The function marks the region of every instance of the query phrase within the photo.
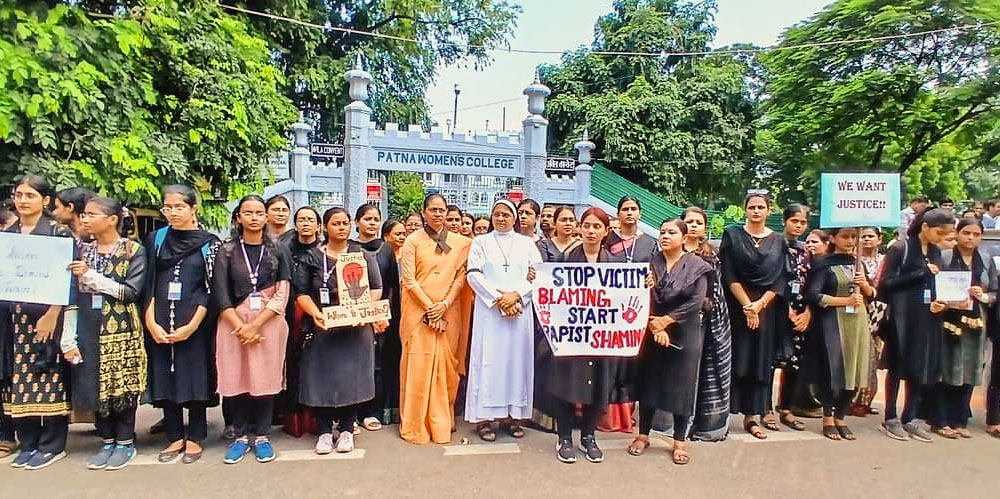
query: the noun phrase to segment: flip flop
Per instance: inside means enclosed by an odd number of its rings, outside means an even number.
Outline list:
[[[987,434],[995,438],[996,438],[1000,439],[1000,428],[994,428],[996,429],[988,430],[986,432]]]
[[[760,440],[764,440],[768,437],[759,423],[755,421],[751,421],[744,424],[745,431]]]
[[[381,430],[383,426],[377,418],[373,417],[367,417],[363,419],[362,423],[365,429],[369,431],[376,431]]]
[[[839,441],[842,439],[840,433],[835,425],[824,425],[822,431],[823,435],[827,438],[834,441]]]
[[[796,419],[794,415],[790,413],[780,415],[779,421],[786,426],[796,431],[804,431],[806,428],[805,424],[800,420]]]
[[[525,433],[523,429],[520,425],[512,423],[509,427],[509,431],[510,435],[514,438],[519,439],[524,437]]]
[[[774,412],[770,412],[765,415],[762,419],[763,427],[771,431],[780,431],[780,427],[778,423],[778,420]]]
[[[681,448],[681,449],[675,447],[672,452],[672,460],[674,464],[679,465],[685,465],[690,462],[690,458],[689,454],[686,449]]]
[[[842,426],[837,424],[836,428],[838,432],[843,439],[849,441],[853,441],[858,439],[849,428],[845,425]]]
[[[476,429],[477,433],[482,440],[488,442],[494,442],[496,439],[496,434],[491,427],[489,423],[481,424]]]

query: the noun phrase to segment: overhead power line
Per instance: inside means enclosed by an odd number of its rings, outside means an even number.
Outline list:
[[[859,44],[917,37],[940,33],[970,30],[1000,24],[1000,21],[970,24],[917,32],[852,39],[843,39],[784,46],[778,45],[767,47],[697,51],[682,51],[672,52],[590,51],[589,54],[603,56],[654,57],[687,57],[717,55],[750,54],[811,48],[839,45]],[[423,45],[428,44],[415,39],[367,31],[328,25],[323,25],[288,17],[243,8],[235,6],[220,4],[222,8],[250,15],[296,24],[326,31],[333,31]],[[544,50],[538,49],[494,48],[481,45],[467,45],[468,48],[487,50],[505,51],[510,53],[560,55],[566,50]],[[461,44],[444,42],[456,46]]]

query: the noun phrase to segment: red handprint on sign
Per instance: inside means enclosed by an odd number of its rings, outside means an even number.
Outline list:
[[[638,297],[632,297],[627,304],[621,304],[622,317],[627,323],[631,324],[638,318],[639,312],[644,308],[640,305]]]
[[[548,303],[540,303],[536,302],[535,305],[538,319],[541,325],[549,325],[551,318],[551,313],[550,309],[551,305]]]

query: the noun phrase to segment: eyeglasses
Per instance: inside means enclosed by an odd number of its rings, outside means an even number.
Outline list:
[[[765,195],[765,196],[769,194],[769,191],[766,189],[748,189],[746,192],[747,195]]]
[[[164,215],[168,215],[172,213],[180,213],[189,208],[187,205],[165,205],[160,208],[160,212],[164,214]]]
[[[106,217],[110,215],[108,215],[103,213],[85,212],[80,215],[80,219],[87,218],[91,218]]]

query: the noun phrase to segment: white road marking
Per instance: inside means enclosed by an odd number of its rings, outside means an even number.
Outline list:
[[[604,450],[626,450],[633,440],[634,439],[623,439],[619,438],[611,439],[603,439],[598,438],[598,445]],[[656,437],[652,437],[650,440],[650,448],[672,448],[672,440],[667,440]]]
[[[296,450],[279,452],[278,456],[276,461],[311,461],[334,460],[354,460],[363,459],[366,453],[365,449],[361,449],[355,448],[355,450],[349,453],[333,453],[325,455],[317,455],[314,450],[310,449],[306,450]]]
[[[779,432],[767,432],[767,438],[763,440],[758,439],[752,435],[747,433],[731,433],[728,439],[744,443],[762,443],[785,442],[797,442],[804,441],[821,440],[825,438],[821,435],[808,431],[783,431]]]
[[[490,443],[486,444],[453,445],[444,446],[444,456],[490,455],[499,454],[516,454],[521,452],[520,446],[516,443]]]

